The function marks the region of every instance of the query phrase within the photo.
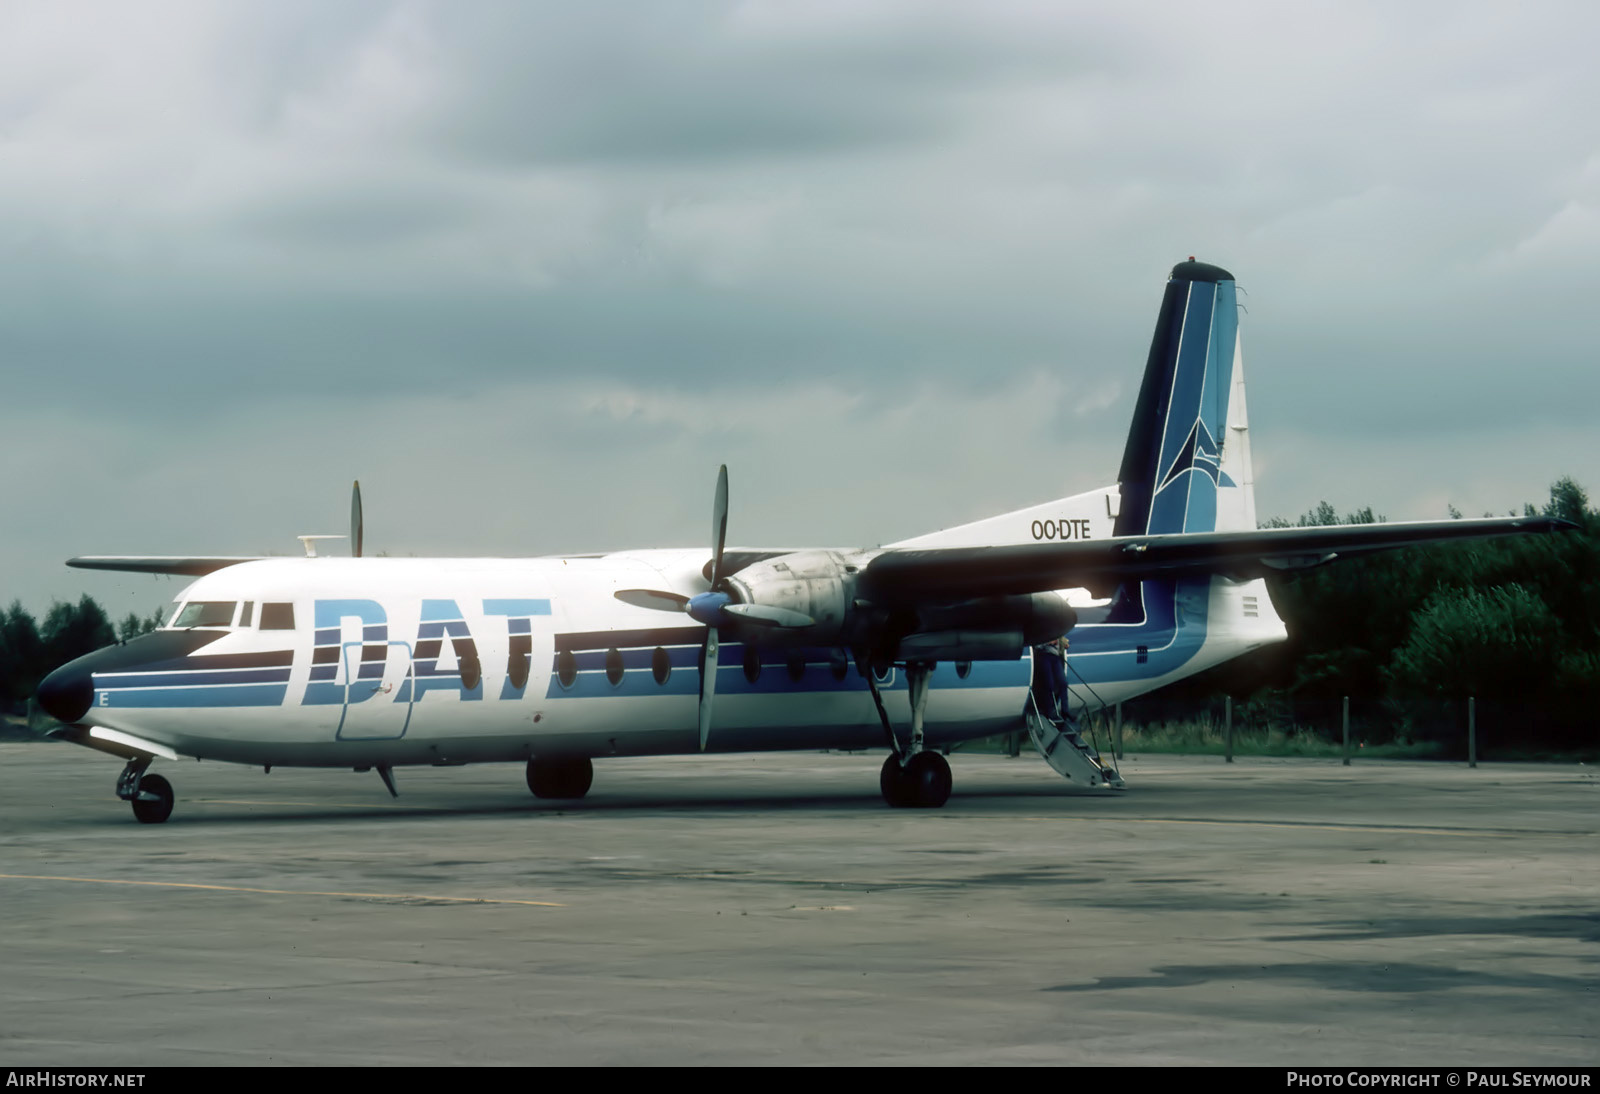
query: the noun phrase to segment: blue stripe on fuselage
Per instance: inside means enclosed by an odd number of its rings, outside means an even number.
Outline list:
[[[287,684],[231,685],[232,686],[108,689],[96,690],[94,708],[165,708],[281,706],[287,691]]]
[[[127,689],[263,683],[288,683],[291,669],[285,668],[262,668],[255,669],[220,671],[158,672],[130,672],[99,674],[93,676],[93,686],[98,689]]]
[[[851,663],[842,679],[834,677],[834,651],[829,648],[804,648],[799,651],[758,647],[762,667],[754,682],[744,672],[745,644],[725,641],[718,650],[717,691],[719,695],[785,695],[869,692],[868,684]],[[654,647],[620,651],[625,669],[620,680],[613,685],[604,671],[605,653],[577,653],[574,658],[581,668],[570,686],[563,686],[553,665],[545,698],[591,698],[603,696],[699,695],[698,647],[669,648],[673,669],[665,683],[657,683],[650,667]],[[964,678],[952,662],[937,664],[929,685],[936,690],[1027,686],[1031,675],[1030,661],[1021,658],[1003,661],[974,661]],[[789,654],[802,653],[807,661],[798,680],[788,672]],[[879,683],[882,692],[905,691],[904,675],[896,671],[888,683]]]
[[[1140,584],[1144,618],[1126,623],[1081,623],[1071,631],[1071,659],[1075,681],[1079,674],[1088,684],[1151,680],[1179,670],[1196,656],[1206,637],[1210,595],[1210,578],[1192,578],[1175,581],[1148,581]],[[1146,649],[1146,661],[1139,662],[1138,648]]]

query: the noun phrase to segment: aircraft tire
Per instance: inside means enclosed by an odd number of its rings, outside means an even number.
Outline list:
[[[173,809],[175,797],[170,782],[160,775],[146,775],[140,780],[139,787],[140,797],[134,799],[131,803],[134,814],[138,821],[145,824],[157,824],[166,822],[170,816]],[[141,796],[145,794],[155,795],[154,800],[146,800]]]
[[[529,759],[527,770],[527,784],[532,794],[542,799],[579,799],[584,797],[592,785],[593,769],[591,760],[587,756],[574,759],[558,760]]]
[[[905,804],[919,808],[940,808],[946,804],[953,786],[953,778],[948,763],[940,753],[926,750],[917,753],[908,761],[901,773],[903,791],[907,799]]]
[[[912,804],[907,795],[907,780],[898,756],[892,751],[885,761],[880,773],[880,790],[883,798],[890,807],[902,808]]]

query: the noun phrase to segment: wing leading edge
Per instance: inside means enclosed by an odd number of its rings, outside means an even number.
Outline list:
[[[1520,534],[1551,533],[1576,526],[1551,516],[1488,519],[1115,537],[1102,540],[977,547],[888,551],[872,559],[862,573],[862,588],[875,599],[896,601],[933,596],[947,598],[1018,594],[1056,589],[1087,588],[1107,595],[1115,585],[1128,581],[1218,574],[1238,578],[1258,577],[1276,571],[1303,569],[1359,554],[1446,541]]]
[[[95,570],[199,577],[233,565],[261,560],[268,556],[82,556],[68,559],[66,565],[70,567]]]

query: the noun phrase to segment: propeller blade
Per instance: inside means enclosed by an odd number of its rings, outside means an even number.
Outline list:
[[[715,691],[718,648],[718,629],[714,626],[708,626],[700,660],[701,680],[699,711],[699,745],[702,752],[706,749],[711,725],[712,707]]]
[[[714,498],[712,530],[712,558],[709,591],[685,603],[691,617],[708,624],[700,661],[701,681],[699,712],[699,745],[702,752],[706,749],[711,725],[713,700],[715,692],[719,640],[717,619],[731,597],[718,589],[722,576],[722,561],[725,544],[728,510],[728,485],[726,465],[720,465]]]
[[[713,558],[712,562],[711,589],[716,590],[722,577],[722,559],[725,543],[728,512],[728,481],[726,465],[720,465],[714,501],[712,532]]]
[[[643,608],[661,611],[685,612],[690,599],[680,594],[662,591],[639,589],[628,589],[614,591],[614,598],[624,603]]]
[[[803,613],[779,607],[754,604],[732,603],[723,606],[722,610],[742,622],[746,622],[760,626],[791,628],[804,628],[814,625],[814,619]]]
[[[350,538],[352,553],[352,557],[361,557],[363,552],[363,522],[362,507],[359,480],[355,480],[353,485],[351,509],[351,531]]]

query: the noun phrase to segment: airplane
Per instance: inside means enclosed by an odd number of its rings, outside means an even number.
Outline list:
[[[943,807],[953,788],[946,752],[964,741],[1025,730],[1054,770],[1089,787],[1123,788],[1116,767],[1041,709],[1033,687],[1034,647],[1070,632],[1076,709],[1115,704],[1286,638],[1263,577],[1374,551],[1476,537],[1555,532],[1569,526],[1555,518],[1531,517],[1261,530],[1257,526],[1234,276],[1191,257],[1170,271],[1116,484],[877,548],[729,548],[727,467],[716,480],[709,547],[528,558],[364,558],[359,482],[352,493],[351,557],[317,556],[316,537],[304,537],[307,557],[77,557],[69,567],[191,576],[166,626],[60,666],[38,686],[37,703],[61,724],[52,735],[126,760],[115,789],[142,823],[166,822],[175,804],[171,783],[148,770],[155,759],[376,770],[393,795],[395,766],[524,762],[528,788],[540,799],[578,799],[590,790],[594,758],[715,752],[886,748],[879,789],[890,807]]]

